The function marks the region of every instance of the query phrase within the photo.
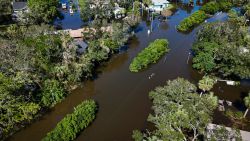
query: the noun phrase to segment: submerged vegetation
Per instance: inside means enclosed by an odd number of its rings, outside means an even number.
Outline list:
[[[168,45],[168,41],[165,39],[158,39],[151,43],[150,44],[150,45],[137,55],[133,60],[129,67],[130,71],[133,72],[138,72],[138,71],[143,69],[147,67],[148,65],[152,63],[156,63],[165,53],[169,51]]]
[[[67,141],[74,140],[77,136],[77,134],[84,129],[95,119],[95,115],[97,108],[97,107],[94,101],[92,100],[86,100],[80,104],[75,108],[73,113],[71,114],[66,115],[57,125],[52,131],[48,133],[46,137],[41,140],[44,141],[54,141],[58,140],[63,141]]]
[[[177,27],[178,30],[181,31],[187,31],[191,29],[195,26],[200,24],[200,23],[204,22],[207,17],[208,17],[204,11],[199,10],[195,12],[192,15],[187,18],[186,18],[182,21],[181,22]]]
[[[214,14],[220,11],[222,11],[226,12],[232,8],[233,4],[233,3],[230,2],[225,0],[221,0],[223,1],[212,1],[207,3],[200,8],[201,9],[197,11],[192,14],[188,17],[181,21],[179,25],[177,27],[178,30],[184,32],[188,31],[192,29],[196,26],[204,22],[209,16],[209,15]]]

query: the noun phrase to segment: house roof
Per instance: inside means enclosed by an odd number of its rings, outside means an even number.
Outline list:
[[[152,3],[155,5],[164,5],[169,3],[169,1],[167,0],[152,0]]]
[[[86,49],[88,47],[87,43],[83,42],[85,41],[80,40],[76,40],[74,41],[75,45],[76,45],[84,49]]]
[[[13,2],[13,10],[21,10],[26,8],[27,6],[27,2]]]
[[[77,52],[77,53],[81,54],[84,53],[84,52],[87,48],[88,47],[87,43],[81,40],[74,40],[74,43],[77,47],[78,45]]]

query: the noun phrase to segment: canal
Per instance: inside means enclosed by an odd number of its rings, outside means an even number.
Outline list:
[[[182,77],[194,83],[201,79],[202,75],[197,71],[192,69],[191,60],[187,63],[188,55],[195,39],[196,33],[199,27],[187,34],[177,32],[175,28],[178,23],[193,12],[199,8],[195,6],[196,7],[188,10],[180,8],[169,18],[167,22],[161,22],[155,19],[153,25],[153,32],[148,36],[147,31],[150,27],[149,23],[142,21],[136,30],[135,36],[128,41],[128,48],[120,53],[115,55],[107,62],[102,65],[98,70],[95,79],[83,82],[81,86],[73,91],[65,100],[58,104],[47,113],[29,126],[12,136],[9,141],[37,141],[42,139],[49,131],[53,129],[60,120],[67,114],[72,112],[74,107],[81,103],[83,100],[91,98],[95,100],[98,104],[99,108],[95,121],[83,132],[78,136],[77,141],[128,141],[132,140],[131,136],[134,129],[144,130],[147,128],[153,128],[151,124],[147,122],[147,118],[150,112],[151,103],[147,94],[157,86],[161,86],[165,84],[167,80],[172,80],[178,77]],[[163,38],[168,39],[171,51],[163,57],[157,64],[151,65],[148,69],[138,73],[131,73],[128,68],[133,58],[151,42],[159,38]],[[214,87],[213,92],[221,99],[232,101],[235,108],[243,111],[242,99],[250,89],[249,83],[245,81],[239,86],[229,86],[221,82]],[[220,123],[229,124],[220,113],[215,115],[214,123]],[[153,73],[155,74],[151,80],[147,78]],[[220,20],[220,18],[215,18],[210,21]]]

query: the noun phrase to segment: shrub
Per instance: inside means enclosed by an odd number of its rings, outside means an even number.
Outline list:
[[[220,11],[221,10],[225,12],[229,11],[233,5],[231,2],[226,1],[223,1],[219,2]]]
[[[53,79],[52,80],[48,79],[44,81],[44,87],[42,91],[42,98],[41,100],[42,104],[48,107],[52,107],[57,103],[61,101],[64,97],[65,96],[64,89],[63,89],[58,81]]]
[[[73,113],[71,114],[65,115],[67,116],[63,118],[52,131],[48,133],[46,137],[41,140],[44,141],[67,141],[74,140],[79,132],[86,128],[90,123],[94,120],[97,107],[94,101],[92,100],[87,100],[83,102],[75,108]]]
[[[200,10],[201,10],[208,14],[214,14],[220,10],[220,7],[218,3],[216,2],[212,2],[214,1],[210,2],[206,4],[203,6],[202,7]]]
[[[137,72],[142,69],[146,68],[149,64],[154,63],[156,63],[158,59],[159,60],[162,55],[168,51],[169,51],[168,45],[168,41],[165,39],[158,39],[151,43],[150,44],[150,45],[137,55],[133,60],[129,67],[130,71],[133,72]]]
[[[195,12],[190,16],[186,18],[182,21],[181,22],[177,27],[178,30],[183,32],[187,31],[191,29],[195,26],[200,24],[200,23],[204,22],[207,17],[205,12],[200,10],[199,10]]]

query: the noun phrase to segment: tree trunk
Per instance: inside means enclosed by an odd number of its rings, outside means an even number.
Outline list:
[[[250,109],[246,109],[245,113],[244,114],[244,118],[245,118],[249,110]]]
[[[203,93],[201,90],[200,97],[201,97]]]

